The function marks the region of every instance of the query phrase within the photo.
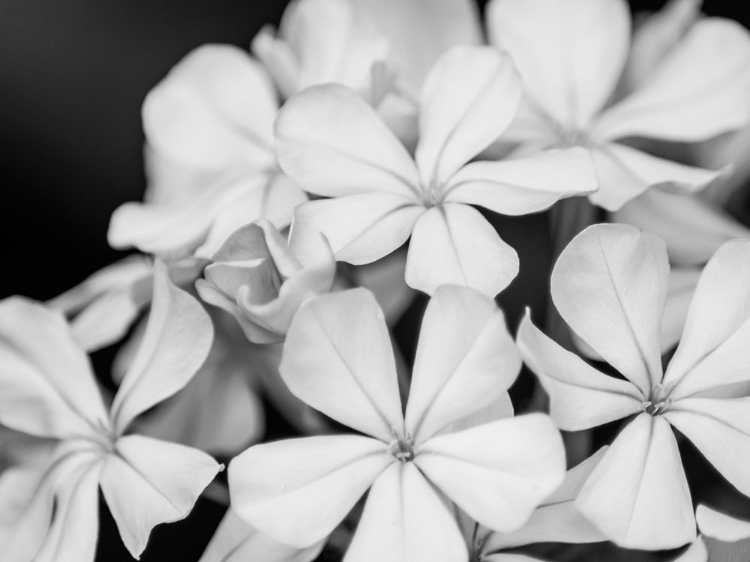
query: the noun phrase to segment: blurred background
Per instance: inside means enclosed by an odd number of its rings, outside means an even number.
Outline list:
[[[0,298],[17,293],[44,300],[55,296],[121,256],[106,244],[107,225],[112,211],[124,201],[141,199],[145,186],[142,158],[141,102],[149,89],[192,48],[207,42],[231,43],[246,48],[263,23],[278,23],[286,0],[151,0],[147,2],[86,0],[0,0],[0,190],[0,239],[4,258],[0,278]],[[143,561],[196,560],[221,517],[223,509],[204,500],[187,522],[156,530]],[[130,560],[121,545],[114,525],[104,509],[99,560]],[[730,17],[748,26],[750,19],[741,1],[705,1],[704,12]],[[547,219],[540,217],[498,226],[509,242],[526,240]],[[517,311],[547,281],[540,275],[535,286],[518,283],[508,297]],[[630,1],[634,10],[659,10],[664,1]],[[530,250],[544,256],[540,270],[547,266],[551,252],[535,246]]]

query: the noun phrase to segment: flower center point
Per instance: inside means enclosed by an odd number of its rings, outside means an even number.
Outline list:
[[[669,396],[669,389],[665,389],[663,385],[659,384],[653,387],[649,400],[642,403],[642,409],[648,414],[653,416],[662,414],[671,405],[672,400]]]
[[[392,442],[389,447],[389,453],[400,462],[404,463],[409,462],[414,460],[415,454],[412,440],[399,438]]]

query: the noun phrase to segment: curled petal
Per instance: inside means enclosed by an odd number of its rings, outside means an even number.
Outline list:
[[[739,520],[701,504],[696,508],[696,520],[700,531],[706,536],[728,542],[750,539],[750,522]]]

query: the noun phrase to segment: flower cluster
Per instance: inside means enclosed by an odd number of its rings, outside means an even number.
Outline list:
[[[483,19],[469,0],[293,0],[277,29],[263,27],[248,52],[230,45],[205,45],[186,55],[148,95],[143,106],[148,188],[144,201],[124,203],[111,217],[108,239],[114,248],[140,251],[45,304],[14,295],[0,303],[0,559],[10,562],[94,562],[101,493],[128,553],[139,559],[155,526],[185,518],[201,495],[229,506],[201,561],[311,562],[320,556],[350,562],[504,562],[558,558],[573,547],[588,561],[635,551],[665,551],[662,561],[750,560],[750,524],[725,513],[750,505],[750,230],[730,214],[732,194],[748,186],[742,158],[750,129],[750,33],[732,20],[702,16],[698,0],[674,0],[634,25],[625,0],[490,0]],[[548,212],[554,256],[547,311],[533,309],[509,325],[495,298],[515,281],[526,260],[500,236],[506,218]],[[732,502],[707,492],[689,473],[697,451]],[[95,373],[87,354],[118,344],[110,374]],[[283,417],[295,436],[278,440],[265,410]]]

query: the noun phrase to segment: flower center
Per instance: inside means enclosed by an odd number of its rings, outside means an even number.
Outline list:
[[[439,183],[433,178],[427,186],[423,186],[421,196],[423,204],[427,207],[432,207],[441,203],[443,196],[443,185]]]
[[[641,406],[644,411],[650,415],[654,416],[662,414],[671,405],[672,399],[668,396],[672,388],[666,388],[661,384],[657,384],[652,389],[652,391],[648,401],[642,402]]]
[[[407,437],[406,439],[402,438],[398,438],[391,443],[389,447],[389,453],[399,461],[403,463],[409,462],[414,460],[415,456],[414,448],[412,439]]]
[[[559,144],[564,147],[587,146],[589,143],[588,133],[584,130],[576,128],[571,128],[559,126],[557,133],[559,140]]]

